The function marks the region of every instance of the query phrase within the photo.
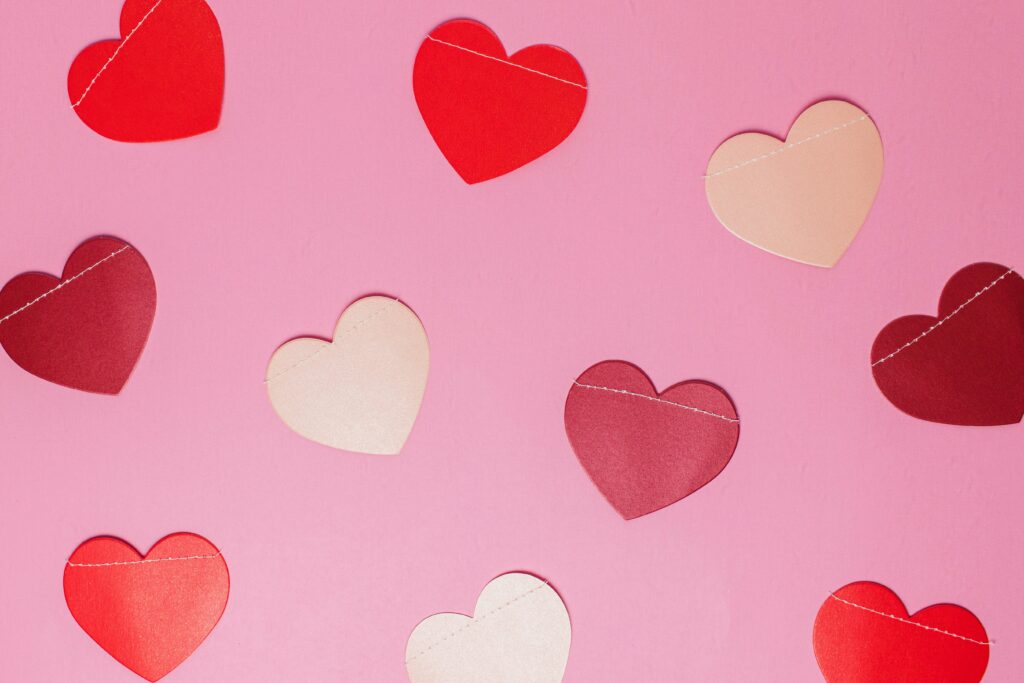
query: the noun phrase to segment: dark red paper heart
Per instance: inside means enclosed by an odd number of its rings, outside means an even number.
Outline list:
[[[109,394],[119,393],[135,365],[147,340],[155,313],[156,299],[155,281],[148,265],[140,253],[125,242],[111,237],[101,237],[87,241],[77,248],[68,259],[61,280],[43,273],[28,273],[15,277],[0,290],[0,344],[17,364],[32,374],[52,382],[80,390]]]
[[[1024,280],[1005,266],[989,263],[976,263],[960,270],[948,281],[940,297],[938,316],[912,315],[893,320],[878,334],[871,351],[873,376],[879,388],[889,401],[905,413],[924,420],[959,425],[1000,425],[1020,422],[1024,413]]]
[[[68,93],[74,109],[83,122],[96,132],[110,139],[127,142],[148,142],[185,138],[215,129],[219,122],[224,90],[224,56],[221,32],[215,16],[204,0],[125,0],[120,19],[122,39],[101,41],[85,48],[72,63],[68,75]]]
[[[605,361],[590,368],[577,378],[569,392],[565,407],[565,427],[572,448],[593,482],[615,509],[627,520],[658,510],[689,495],[716,477],[731,459],[739,437],[739,422],[733,403],[722,389],[710,383],[692,380],[679,383],[658,394],[649,378],[637,366],[621,361]]]
[[[64,571],[64,594],[72,615],[85,632],[106,651],[126,667],[149,681],[157,681],[189,657],[215,627],[226,607],[230,583],[226,563],[217,548],[204,538],[190,533],[177,533],[166,537],[153,546],[144,558],[130,545],[116,538],[98,537],[85,542],[70,557]]]
[[[466,182],[472,184],[503,175],[541,156],[561,143],[574,129],[582,115],[587,96],[586,79],[579,64],[570,53],[550,45],[533,45],[508,57],[497,36],[483,24],[468,19],[458,19],[444,23],[433,30],[421,45],[414,64],[413,83],[415,98],[427,127],[444,156]]]
[[[884,586],[871,582],[856,582],[843,587],[827,598],[817,614],[813,631],[813,647],[819,666],[827,683],[890,683],[894,681],[940,683],[976,683],[983,678],[989,658],[989,641],[983,625],[971,612],[960,606],[949,604],[933,605],[910,616],[897,595]]]

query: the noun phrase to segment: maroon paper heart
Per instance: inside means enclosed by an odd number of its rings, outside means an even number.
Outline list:
[[[570,390],[565,405],[565,427],[572,448],[593,482],[615,509],[627,520],[653,512],[678,501],[702,487],[716,477],[730,461],[738,441],[739,421],[735,408],[724,390],[708,382],[692,380],[679,383],[658,394],[650,380],[638,367],[624,361],[605,361],[590,368],[577,378]]]
[[[948,424],[986,426],[1018,423],[1024,415],[1024,280],[1009,267],[991,263],[976,263],[960,270],[948,281],[940,297],[938,316],[910,315],[893,320],[878,334],[871,351],[873,376],[879,388],[889,401],[905,413],[921,419]]]
[[[82,243],[68,259],[61,279],[43,273],[28,273],[15,277],[0,290],[0,343],[15,362],[30,373],[52,382],[73,388],[97,393],[118,394],[130,375],[147,340],[155,313],[156,291],[153,276],[146,261],[138,251],[118,238],[100,237]]]

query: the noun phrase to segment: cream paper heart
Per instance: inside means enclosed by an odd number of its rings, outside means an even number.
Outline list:
[[[406,668],[411,683],[561,683],[567,663],[571,638],[569,614],[558,594],[542,579],[523,573],[509,573],[493,579],[480,593],[473,618],[460,614],[446,613],[433,615],[420,623],[409,637],[406,650]]]
[[[882,143],[876,126],[864,111],[844,101],[828,100],[807,108],[794,123],[785,142],[761,133],[743,133],[724,141],[709,160],[704,186],[711,209],[720,222],[735,235],[757,247],[783,257],[816,266],[831,267],[838,261],[863,225],[879,187],[883,166]]]
[[[332,342],[314,338],[300,338],[287,342],[276,350],[270,359],[265,380],[271,405],[287,426],[307,439],[339,449],[372,454],[398,454],[407,439],[417,415],[425,389],[429,365],[429,348],[423,325],[410,309],[397,300],[380,296],[368,296],[353,303],[340,315]]]

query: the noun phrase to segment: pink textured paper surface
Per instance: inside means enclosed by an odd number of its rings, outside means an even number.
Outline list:
[[[29,269],[59,271],[71,246],[95,234],[114,233],[138,247],[159,277],[160,305],[147,349],[120,397],[89,396],[40,381],[0,356],[0,537],[4,616],[0,627],[0,681],[136,681],[82,633],[63,604],[61,573],[69,550],[96,534],[113,534],[146,549],[170,530],[187,529],[213,539],[231,559],[232,604],[210,639],[172,674],[174,681],[403,681],[405,640],[420,619],[440,611],[471,612],[481,586],[506,570],[529,570],[552,580],[573,617],[567,682],[820,680],[810,641],[814,617],[828,591],[856,579],[895,585],[912,612],[940,599],[971,606],[994,641],[989,678],[1012,681],[1024,668],[1024,545],[1019,540],[1022,426],[973,429],[915,421],[890,405],[872,382],[869,352],[878,329],[897,316],[931,311],[949,274],[976,260],[1024,266],[1024,202],[1020,180],[1024,8],[1009,0],[978,7],[928,3],[719,2],[311,3],[300,13],[286,3],[213,2],[225,39],[227,81],[220,128],[189,140],[149,145],[113,143],[84,127],[68,105],[64,81],[70,61],[88,42],[113,35],[121,1],[13,3],[0,24],[0,281]],[[829,96],[846,98],[868,111],[884,138],[886,165],[878,197],[858,238],[832,271],[802,266],[751,248],[719,225],[706,204],[702,174],[717,144],[746,128],[782,135],[807,104]],[[574,133],[553,152],[506,176],[468,188],[439,153],[417,111],[411,85],[413,58],[427,31],[455,13],[473,16],[496,30],[509,50],[544,41],[564,46],[580,61],[590,85],[586,112]],[[729,467],[706,490],[660,512],[626,524],[595,490],[567,444],[562,419],[566,388],[582,369],[605,358],[629,358],[663,386],[682,378],[705,378],[727,388],[743,416],[743,436]],[[261,381],[269,354],[292,335],[330,336],[338,312],[359,296],[383,292],[410,301],[431,339],[431,372],[420,416],[400,457],[343,454],[297,437],[274,416]]]

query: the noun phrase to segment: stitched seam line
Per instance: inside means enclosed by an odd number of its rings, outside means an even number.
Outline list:
[[[163,562],[171,562],[199,560],[213,559],[221,556],[220,552],[209,555],[202,555],[148,559],[133,561],[129,561],[102,563],[74,563],[69,560],[66,564],[70,567],[105,567],[149,564]]]
[[[131,248],[129,244],[112,253],[73,276],[59,283],[58,285],[15,310],[0,319],[0,325],[42,300],[109,260],[126,250]]]
[[[474,616],[472,619],[460,628],[437,640],[421,651],[406,660],[407,665],[416,659],[443,643],[475,625],[486,618],[495,614],[503,610],[517,602],[525,598],[544,587],[548,586],[548,582],[544,581],[528,591],[510,600],[502,605],[479,617]]]
[[[136,32],[163,1],[164,0],[158,0],[146,13],[129,33],[121,42],[112,54],[92,79],[76,102],[72,106],[72,108],[77,108],[85,98],[102,74],[118,55],[121,50],[129,41]]]
[[[610,392],[644,399],[655,402],[669,405],[684,409],[693,412],[722,420],[731,423],[739,423],[740,419],[732,418],[691,406],[662,399],[658,397],[654,397],[621,389],[585,384],[579,382],[574,379],[574,385],[583,388]]]
[[[312,353],[290,366],[272,376],[265,379],[263,383],[266,384],[288,373],[311,360],[325,350],[333,347],[335,343],[350,337],[353,333],[363,326],[384,313],[389,312],[392,308],[389,304],[370,315],[355,323],[341,334],[325,344]],[[399,299],[394,299],[394,302],[400,303]]]
[[[766,160],[783,152],[801,145],[842,130],[857,123],[868,119],[867,115],[863,115],[858,118],[803,139],[796,142],[785,145],[773,151],[757,157],[748,160],[720,171],[703,176],[705,180],[723,175],[760,161]]]
[[[967,300],[942,319],[937,322],[916,337],[886,356],[872,363],[872,368],[891,359],[902,351],[917,343],[962,311],[967,306],[1012,273],[1015,269],[1011,268],[1002,275],[977,292]]]
[[[830,593],[831,598],[847,605],[853,607],[866,611],[873,614],[885,617],[926,630],[938,633],[972,643],[987,646],[993,645],[995,641],[979,641],[954,633],[922,624],[887,613],[875,610],[849,601]]]
[[[587,90],[587,86],[582,84],[571,81],[537,70],[526,67],[507,60],[502,59],[466,48],[462,46],[435,38],[429,34],[425,37],[431,41],[457,49],[488,59],[495,61],[536,74],[585,90]]]

